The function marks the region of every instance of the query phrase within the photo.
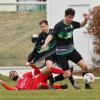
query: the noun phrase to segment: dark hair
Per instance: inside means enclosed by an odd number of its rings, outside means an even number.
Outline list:
[[[11,71],[9,72],[9,76],[12,80],[17,81],[17,79],[20,77],[17,75],[11,78],[11,75],[10,74],[13,72],[18,73],[15,71]]]
[[[39,22],[39,26],[40,25],[44,23],[47,25],[48,25],[48,21],[46,20],[42,20]]]
[[[75,14],[75,10],[71,8],[69,8],[65,10],[65,16],[71,15],[74,16]]]
[[[18,73],[14,70],[13,70],[9,72],[9,76],[12,72],[14,72]]]

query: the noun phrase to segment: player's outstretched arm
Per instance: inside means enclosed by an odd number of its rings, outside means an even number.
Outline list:
[[[49,34],[46,39],[44,45],[42,47],[42,49],[48,48],[47,47],[48,44],[52,39],[53,38],[51,34]]]
[[[19,90],[15,87],[11,87],[4,83],[3,80],[0,80],[0,84],[5,88],[8,90]]]
[[[90,16],[91,15],[85,13],[83,14],[84,20],[85,21],[81,22],[81,27],[84,27],[86,24]]]
[[[36,75],[40,73],[40,72],[39,68],[35,65],[34,64],[30,64],[30,65],[34,70],[34,74]]]
[[[26,64],[27,67],[31,66],[30,65],[30,63],[34,58],[37,52],[37,48],[33,48],[35,49],[29,54]]]

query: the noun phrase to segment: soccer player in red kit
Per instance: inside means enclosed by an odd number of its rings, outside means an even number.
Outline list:
[[[6,84],[1,80],[0,81],[1,85],[7,89],[8,90],[35,90],[41,88],[46,89],[50,88],[49,87],[47,83],[48,77],[50,73],[61,74],[63,74],[63,70],[58,68],[52,68],[50,69],[46,68],[41,71],[37,68],[38,67],[33,64],[31,64],[32,68],[34,68],[34,70],[30,72],[28,72],[22,75],[24,76],[20,77],[19,77],[18,73],[15,71],[11,71],[9,74],[10,78],[14,80],[14,81],[18,81],[16,82],[16,86],[15,87],[11,87]],[[67,88],[67,85],[54,84],[53,87],[53,88],[58,89],[63,89]]]

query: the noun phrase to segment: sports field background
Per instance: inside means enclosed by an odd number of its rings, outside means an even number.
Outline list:
[[[9,91],[5,89],[0,85],[0,100],[100,100],[100,80],[95,80],[93,84],[93,89],[89,90],[84,89],[84,82],[81,80],[77,80],[77,81],[81,87],[81,89],[77,90],[73,88],[69,81],[70,80],[66,80],[62,81],[62,83],[66,83],[67,82],[69,86],[69,88],[64,90],[59,89],[61,90],[33,90],[35,91],[31,90],[30,91],[26,90],[28,91],[23,90],[17,91]],[[5,82],[6,83],[10,85],[10,86],[14,86],[15,83],[7,77],[0,75],[0,79],[3,79]],[[61,83],[60,81],[59,83]]]
[[[30,11],[32,12],[26,11],[28,12],[0,12],[0,66],[21,66],[25,65],[26,60],[27,62],[27,57],[30,52],[31,52],[33,48],[33,44],[31,42],[31,37],[33,33],[38,34],[40,32],[38,23],[39,23],[40,20],[45,19],[46,19],[46,12],[44,11]]]
[[[26,61],[28,55],[32,49],[33,47],[33,45],[30,40],[33,33],[34,33],[38,34],[40,30],[39,31],[39,27],[38,22],[41,20],[46,18],[46,12],[42,11],[42,12],[37,11],[39,12],[16,12],[0,12],[0,66],[21,66],[25,65],[25,61]],[[93,88],[92,90],[88,90],[84,89],[84,82],[81,80],[77,80],[79,84],[81,87],[81,89],[77,90],[73,88],[69,81],[67,79],[67,82],[69,86],[69,88],[64,90],[47,90],[23,91],[25,90],[19,91],[9,91],[5,90],[0,84],[0,100],[39,100],[100,100],[100,80],[95,80],[93,84]],[[4,80],[5,82],[6,83],[11,86],[14,86],[15,82],[14,82],[7,77],[0,75],[0,79]],[[95,74],[96,76],[100,76],[99,71],[98,70],[98,74],[96,70]],[[63,81],[58,83],[66,83],[66,80]]]

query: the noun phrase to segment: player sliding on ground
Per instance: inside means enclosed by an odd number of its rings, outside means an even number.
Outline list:
[[[9,77],[13,80],[16,81],[16,86],[12,87],[9,86],[2,81],[4,80],[0,80],[0,84],[5,88],[8,90],[29,90],[44,89],[48,89],[53,88],[49,86],[51,85],[48,85],[47,83],[48,77],[50,73],[61,74],[65,73],[64,72],[62,69],[58,68],[52,68],[50,69],[46,68],[41,71],[37,68],[38,67],[33,64],[31,64],[31,65],[34,70],[30,72],[28,72],[22,75],[22,77],[19,77],[18,73],[16,71],[12,71],[9,73]],[[68,86],[66,84],[60,85],[62,84],[54,84],[53,86],[54,89],[66,89]]]

